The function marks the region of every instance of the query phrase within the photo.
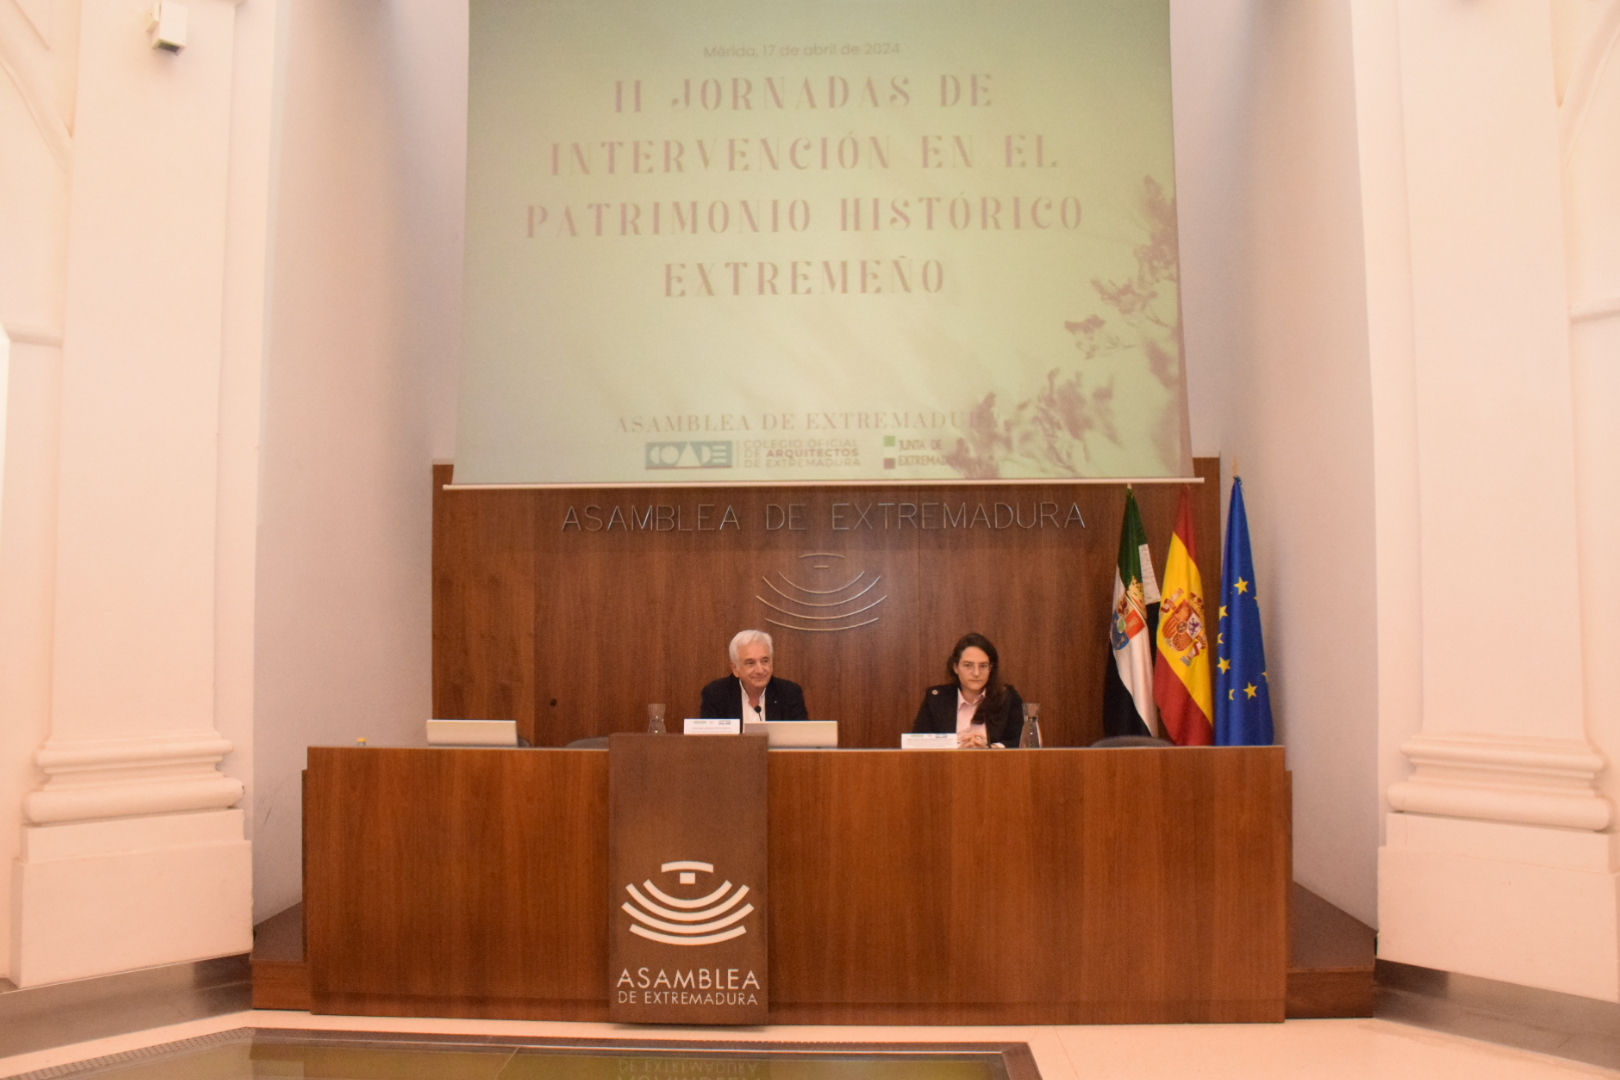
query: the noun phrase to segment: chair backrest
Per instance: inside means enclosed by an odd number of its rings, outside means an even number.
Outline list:
[[[599,749],[604,750],[608,749],[609,740],[607,736],[598,736],[577,739],[567,744],[565,748],[572,749]]]
[[[1107,736],[1090,745],[1094,748],[1157,747],[1174,747],[1174,743],[1156,737],[1136,735]]]

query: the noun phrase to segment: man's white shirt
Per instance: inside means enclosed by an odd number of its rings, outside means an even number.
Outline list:
[[[740,715],[743,722],[762,722],[766,720],[765,709],[766,700],[765,691],[761,692],[758,710],[749,702],[748,693],[745,685],[739,680],[741,703]]]

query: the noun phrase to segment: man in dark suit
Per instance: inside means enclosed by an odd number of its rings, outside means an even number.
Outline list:
[[[758,630],[744,630],[734,636],[727,648],[733,675],[716,680],[703,687],[701,703],[701,718],[742,718],[745,722],[810,719],[800,685],[784,679],[773,678],[773,643],[769,634]]]

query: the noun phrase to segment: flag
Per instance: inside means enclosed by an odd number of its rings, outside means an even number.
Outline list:
[[[1271,745],[1275,738],[1254,570],[1241,479],[1233,478],[1225,546],[1221,600],[1218,616],[1216,693],[1216,742],[1220,745]]]
[[[1177,517],[1165,566],[1156,641],[1154,696],[1166,736],[1179,745],[1212,745],[1214,712],[1209,649],[1201,574],[1196,562],[1196,549],[1190,489],[1182,486]]]
[[[1109,667],[1104,698],[1104,727],[1107,735],[1157,735],[1152,685],[1152,653],[1153,619],[1159,595],[1146,540],[1133,490],[1128,489],[1114,584],[1109,636],[1113,660]]]

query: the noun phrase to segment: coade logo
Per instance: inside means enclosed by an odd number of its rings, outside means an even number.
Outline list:
[[[649,442],[645,444],[645,469],[700,469],[733,467],[733,443],[729,441],[680,441],[676,442]]]
[[[734,890],[729,879],[707,895],[689,899],[672,896],[659,889],[650,879],[644,881],[640,889],[633,883],[625,887],[632,900],[623,904],[621,908],[637,921],[628,928],[641,937],[671,945],[692,946],[710,944],[738,937],[746,933],[746,927],[739,924],[755,910],[751,903],[739,905],[751,890],[745,885]],[[678,873],[678,883],[683,886],[697,885],[697,873],[713,874],[713,864],[694,861],[676,861],[661,864],[660,873]]]

